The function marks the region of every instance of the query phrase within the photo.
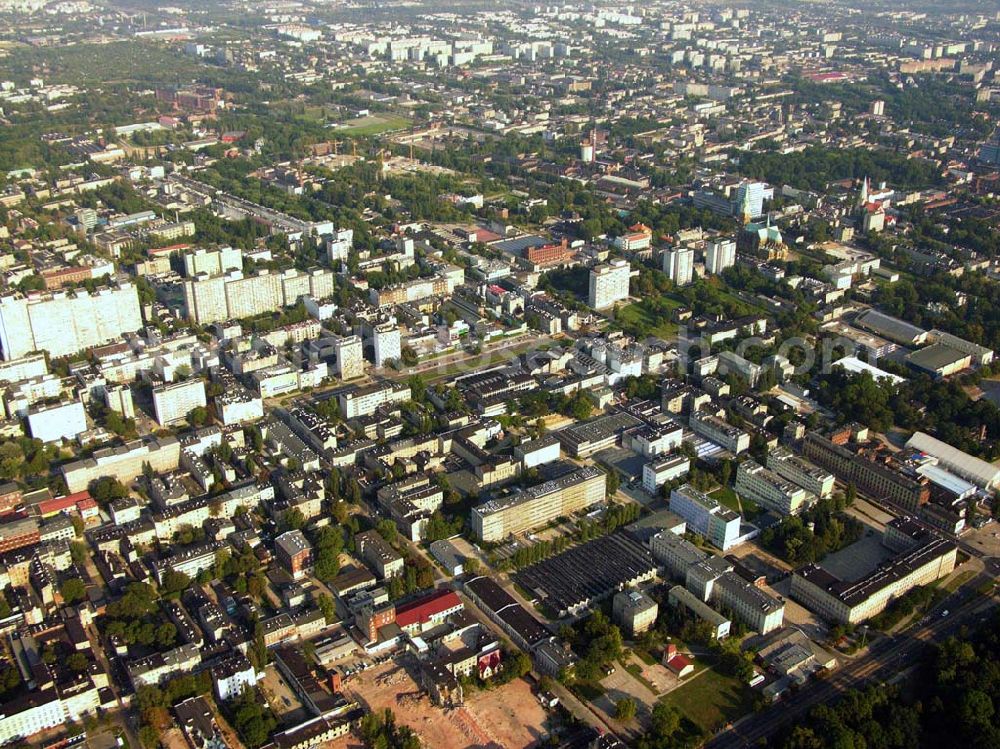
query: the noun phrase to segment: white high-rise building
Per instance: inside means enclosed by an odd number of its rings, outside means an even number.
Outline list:
[[[328,258],[331,263],[347,260],[350,252],[353,247],[353,229],[338,229],[335,234],[329,236],[326,240],[326,246]]]
[[[206,274],[200,274],[192,279],[184,282],[184,297],[186,314],[194,323],[205,324],[229,319],[228,309],[225,286],[226,279],[222,276],[211,277]]]
[[[387,322],[374,327],[372,332],[374,355],[374,364],[376,368],[384,367],[391,361],[398,361],[401,356],[401,336],[399,328],[395,323]]]
[[[711,240],[707,243],[705,268],[707,273],[718,274],[724,270],[735,265],[736,253],[736,244],[734,240],[721,238]]]
[[[205,386],[203,381],[198,378],[180,382],[161,385],[153,389],[153,401],[156,421],[161,425],[167,425],[185,418],[194,408],[207,406]]]
[[[689,284],[693,279],[694,250],[686,248],[674,248],[665,252],[663,256],[663,270],[672,281],[680,287]]]
[[[115,287],[102,288],[91,294],[84,291],[63,291],[35,294],[26,297],[20,294],[0,297],[0,344],[4,360],[18,359],[34,351],[46,351],[53,357],[66,356],[116,339],[126,332],[133,332],[143,327],[136,287],[132,284],[126,283]]]
[[[280,275],[263,271],[255,275],[245,276],[241,273],[234,273],[228,276],[225,286],[226,300],[230,318],[239,319],[255,316],[280,309],[283,305],[282,283]]]
[[[78,400],[58,404],[35,406],[27,410],[27,421],[29,430],[32,437],[47,443],[60,441],[64,439],[72,439],[87,429],[86,413],[82,402]]]
[[[200,274],[217,275],[233,270],[242,270],[242,254],[239,250],[228,246],[212,250],[201,248],[184,255],[185,275],[190,278]]]
[[[363,343],[359,336],[353,335],[338,339],[334,344],[336,363],[336,371],[339,377],[344,380],[353,379],[362,376],[364,372]]]
[[[129,385],[109,385],[105,388],[104,395],[105,402],[108,408],[117,412],[126,418],[135,418],[135,412],[134,402]]]
[[[590,271],[589,282],[589,295],[588,300],[591,307],[598,310],[609,308],[617,302],[628,298],[631,267],[627,260],[617,259],[609,263],[596,266]]]
[[[241,271],[235,270],[223,275],[212,276],[202,272],[184,283],[184,298],[186,314],[193,321],[200,324],[251,317],[279,310],[284,306],[292,306],[305,296],[320,300],[331,295],[334,287],[333,272],[327,269],[315,269],[307,272],[288,270],[280,274],[264,271],[247,277]]]

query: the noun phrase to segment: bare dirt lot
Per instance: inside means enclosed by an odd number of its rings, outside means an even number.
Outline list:
[[[425,746],[439,748],[489,747],[493,749],[523,749],[537,745],[549,732],[547,724],[548,715],[535,698],[528,682],[522,679],[489,691],[468,691],[463,707],[447,710],[436,707],[414,680],[415,667],[407,661],[406,666],[388,661],[351,678],[344,686],[344,691],[371,710],[392,709],[398,721],[417,732]],[[353,742],[345,739],[345,747]]]

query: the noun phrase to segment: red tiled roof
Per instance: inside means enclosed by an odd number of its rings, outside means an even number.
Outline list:
[[[668,668],[679,673],[691,665],[691,662],[684,656],[678,653],[669,659],[666,664]]]
[[[503,238],[500,235],[485,229],[480,229],[475,232],[477,241],[484,243],[493,242]]]
[[[93,499],[87,490],[52,499],[41,502],[38,506],[38,511],[42,515],[64,511],[80,504],[87,500],[93,503]]]
[[[427,621],[434,615],[453,608],[463,606],[462,602],[452,590],[442,589],[424,597],[396,608],[396,624],[402,628],[417,623]]]

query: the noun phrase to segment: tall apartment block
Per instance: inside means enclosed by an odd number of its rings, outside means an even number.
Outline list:
[[[183,419],[194,409],[198,407],[205,407],[207,403],[204,381],[197,379],[193,379],[176,383],[171,383],[158,386],[153,389],[153,401],[156,421],[161,425],[167,425]]]
[[[336,364],[336,373],[343,380],[348,380],[363,376],[364,370],[363,343],[359,336],[353,335],[340,338],[334,342],[334,349]]]
[[[223,275],[200,273],[183,283],[185,313],[195,323],[206,324],[223,320],[248,318],[276,311],[286,306],[294,306],[304,295],[319,299],[330,296],[334,287],[332,271],[323,269],[315,269],[308,272],[290,270],[280,274],[264,271],[251,275],[244,275],[240,270],[233,270]]]
[[[335,234],[331,235],[325,240],[326,244],[327,256],[331,263],[347,260],[353,245],[353,229],[338,229]]]
[[[683,286],[691,283],[693,279],[694,251],[688,248],[674,248],[665,252],[663,256],[663,271],[676,285]]]
[[[134,285],[126,283],[115,287],[102,288],[91,294],[84,291],[62,291],[25,296],[16,294],[0,297],[0,344],[3,360],[19,359],[34,351],[46,351],[53,357],[65,356],[117,339],[124,333],[139,330],[142,326],[138,295]]]
[[[630,264],[625,260],[617,259],[609,263],[596,266],[590,270],[588,304],[595,309],[606,309],[612,306],[617,302],[627,298],[629,293],[629,281],[631,274]]]
[[[183,256],[186,277],[194,277],[200,274],[220,275],[230,271],[242,269],[242,254],[240,250],[229,247],[222,247],[217,249],[209,249],[199,248]]]
[[[724,270],[735,265],[736,253],[736,244],[734,240],[730,239],[714,239],[707,242],[705,254],[706,258],[705,265],[706,272],[712,274],[719,274]]]
[[[398,360],[401,356],[401,334],[398,326],[393,323],[384,323],[374,327],[372,334],[375,367],[380,368],[386,366],[387,362]]]
[[[344,417],[349,419],[371,414],[382,405],[405,402],[411,398],[411,390],[408,385],[387,380],[383,380],[368,386],[351,389],[338,394],[338,402]]]

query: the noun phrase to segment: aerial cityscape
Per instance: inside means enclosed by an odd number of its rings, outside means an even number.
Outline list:
[[[0,747],[51,749],[695,749],[1000,749],[1000,166],[1000,0],[673,0],[540,3],[517,0],[0,0]]]

